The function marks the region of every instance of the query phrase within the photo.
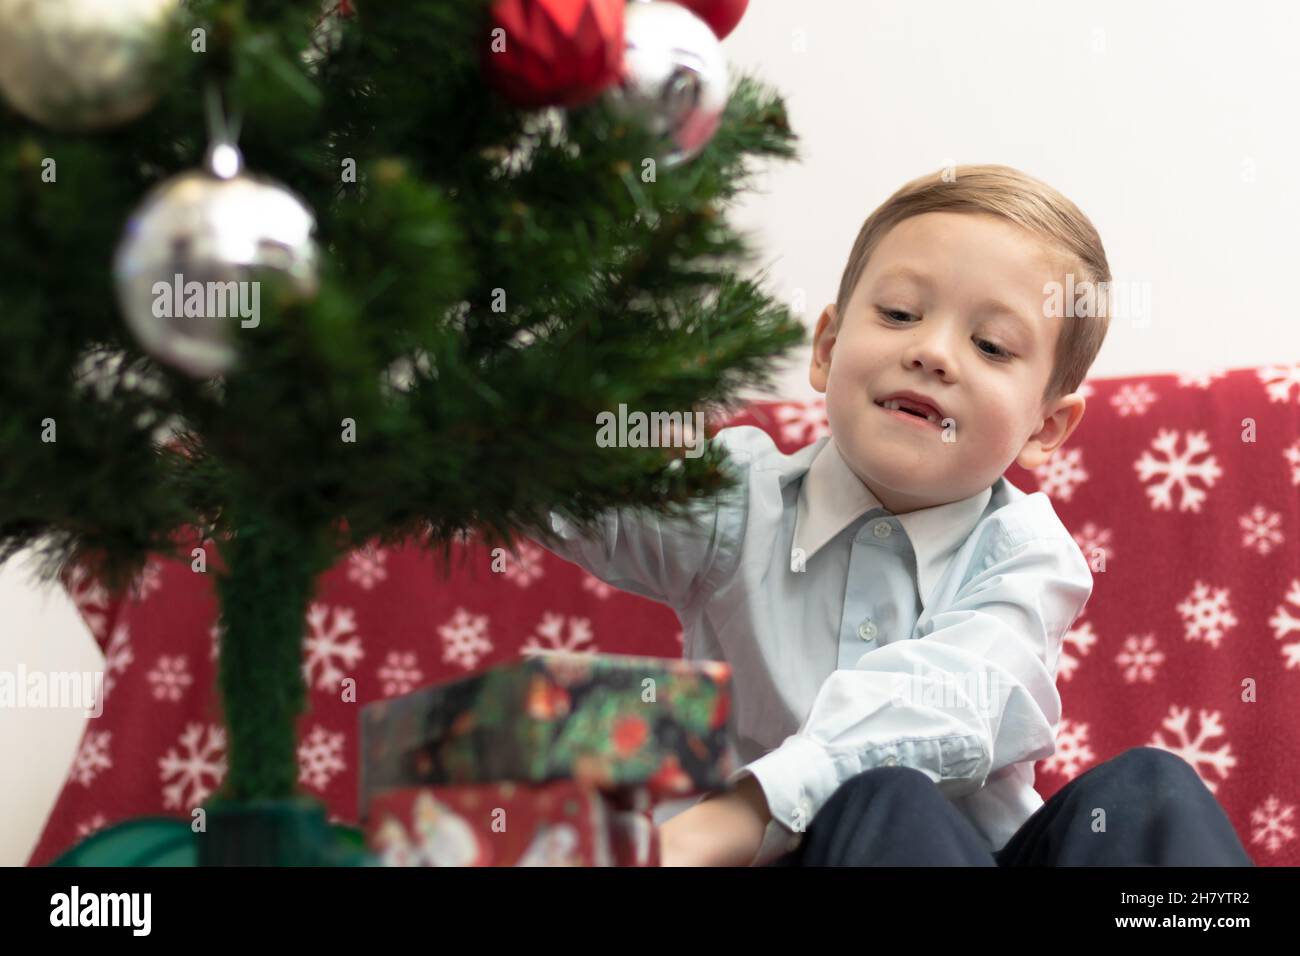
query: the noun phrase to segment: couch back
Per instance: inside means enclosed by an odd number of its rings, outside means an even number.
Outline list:
[[[1054,756],[1037,763],[1037,788],[1046,798],[1087,768],[1136,745],[1161,746],[1188,760],[1224,807],[1247,849],[1259,865],[1300,865],[1300,518],[1300,364],[1223,371],[1201,376],[1162,375],[1088,380],[1082,389],[1089,406],[1079,429],[1048,464],[1030,473],[1013,464],[1006,475],[1019,489],[1045,492],[1094,570],[1095,590],[1068,635],[1057,672],[1064,712]],[[356,824],[358,706],[492,666],[535,647],[679,657],[682,628],[671,609],[616,590],[528,542],[521,542],[498,574],[484,545],[473,539],[455,544],[456,570],[445,580],[419,543],[355,551],[323,576],[305,621],[304,660],[310,708],[299,723],[299,784],[325,801],[332,819]],[[111,595],[76,567],[64,581],[106,657],[105,713],[87,724],[82,743],[30,862],[42,865],[95,828],[147,814],[186,816],[214,790],[225,773],[225,742],[216,692],[216,605],[211,576],[192,573],[188,563],[158,556],[128,593]],[[728,423],[761,426],[789,453],[828,432],[824,406],[819,402],[754,404]],[[343,678],[356,679],[356,702],[342,701]]]

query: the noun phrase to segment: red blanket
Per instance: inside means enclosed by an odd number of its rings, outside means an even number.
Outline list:
[[[1069,634],[1057,676],[1064,708],[1056,755],[1037,764],[1039,790],[1046,798],[1087,768],[1135,745],[1163,747],[1188,760],[1222,804],[1257,864],[1300,866],[1300,403],[1300,363],[1188,376],[1165,375],[1089,380],[1086,419],[1050,463],[1031,474],[1013,465],[1006,475],[1019,489],[1046,492],[1094,570],[1095,592]],[[457,544],[458,568],[450,581],[437,578],[434,563],[417,545],[356,551],[324,575],[307,615],[303,663],[311,707],[300,723],[300,785],[325,800],[333,819],[356,824],[358,705],[499,663],[533,647],[676,656],[681,653],[681,627],[672,610],[614,589],[526,542],[498,574],[481,543]],[[110,595],[74,568],[65,583],[108,660],[104,714],[87,722],[82,744],[30,862],[43,865],[87,833],[129,817],[163,814],[185,817],[217,787],[225,771],[225,744],[215,690],[215,602],[211,576],[192,573],[188,564],[155,557],[130,594]],[[827,432],[821,403],[756,404],[729,424],[756,424],[791,452]],[[357,679],[357,702],[341,700],[340,683],[348,675]]]

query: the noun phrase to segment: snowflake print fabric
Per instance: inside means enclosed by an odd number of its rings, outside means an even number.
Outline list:
[[[1079,774],[1131,747],[1149,745],[1176,753],[1191,765],[1226,810],[1242,842],[1259,865],[1300,865],[1300,363],[1090,380],[1079,389],[1089,402],[1083,423],[1051,460],[1032,473],[1013,465],[1005,477],[1024,492],[1046,494],[1092,570],[1095,590],[1051,663],[1063,705],[1054,754],[1036,763],[1036,789],[1046,799]],[[671,609],[615,589],[523,540],[496,556],[471,532],[453,541],[454,569],[447,578],[416,540],[401,545],[375,542],[341,558],[322,578],[303,625],[303,675],[309,699],[298,728],[297,769],[300,791],[327,804],[330,819],[358,826],[359,708],[543,651],[681,657],[694,643]],[[225,739],[216,693],[220,632],[211,574],[194,573],[187,559],[152,559],[127,593],[109,594],[84,568],[68,567],[61,578],[104,657],[104,714],[89,720],[31,862],[45,864],[86,835],[135,816],[184,816],[218,790],[225,772]],[[829,433],[825,407],[819,400],[750,404],[726,425],[757,425],[790,453]]]

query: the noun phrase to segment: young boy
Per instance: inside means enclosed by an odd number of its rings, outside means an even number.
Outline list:
[[[1030,470],[1044,463],[1081,422],[1086,403],[1077,391],[1103,343],[1109,323],[1103,295],[1068,317],[1052,306],[1071,273],[1076,291],[1111,280],[1098,232],[1073,203],[1045,184],[1006,166],[969,166],[906,183],[865,221],[851,253],[836,297],[816,325],[809,381],[825,398],[831,434],[788,456],[760,429],[738,426],[717,433],[742,484],[676,524],[628,508],[605,515],[599,538],[582,538],[559,513],[550,516],[556,541],[540,543],[611,584],[673,606],[684,625],[685,657],[726,660],[733,668],[738,767],[724,792],[700,800],[659,827],[665,865],[1126,863],[1250,865],[1225,816],[1189,765],[1170,753],[1138,747],[1080,776],[1045,804],[1034,788],[1033,762],[1051,756],[1062,708],[1054,680],[1063,639],[1093,590],[1089,567],[1044,493],[1022,493],[1001,476],[1013,461]],[[1095,806],[1111,807],[1111,826],[1100,835],[1085,816]]]

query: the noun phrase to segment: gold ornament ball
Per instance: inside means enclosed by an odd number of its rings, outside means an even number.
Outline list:
[[[169,21],[179,10],[179,0],[0,0],[0,94],[17,112],[51,129],[81,132],[117,125],[139,117],[153,105],[158,94],[153,74],[160,60],[161,46]]]

